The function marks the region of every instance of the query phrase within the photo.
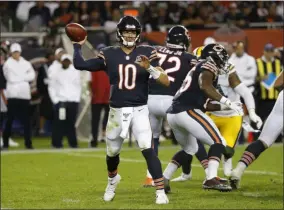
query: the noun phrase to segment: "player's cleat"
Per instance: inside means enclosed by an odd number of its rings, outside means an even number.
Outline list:
[[[240,177],[236,175],[238,174],[233,170],[232,173],[231,177],[229,179],[230,183],[230,187],[231,186],[233,190],[239,189],[240,185]]]
[[[165,178],[164,179],[164,185],[165,193],[168,193],[166,194],[171,193],[170,183],[169,185],[170,180],[169,180]]]
[[[175,178],[170,181],[174,182],[183,182],[189,180],[193,179],[192,178],[192,174],[190,171],[190,174],[186,174],[182,173],[180,176]]]
[[[168,204],[169,202],[168,198],[164,191],[158,190],[156,192],[156,204]]]
[[[105,190],[105,193],[103,199],[107,202],[113,200],[113,199],[115,195],[115,191],[117,186],[121,179],[121,177],[118,173],[116,176],[112,178],[108,178],[108,184]]]
[[[228,179],[219,177],[216,177],[217,180],[219,180],[221,184],[229,184]]]
[[[209,180],[205,180],[203,183],[203,189],[212,190],[217,190],[223,192],[227,192],[232,190],[231,186],[226,184],[221,184],[221,183],[216,177],[214,178]]]
[[[154,183],[153,179],[148,177],[147,176],[144,182],[143,187],[154,187],[155,186]]]

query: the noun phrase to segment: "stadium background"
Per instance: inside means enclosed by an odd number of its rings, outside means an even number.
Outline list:
[[[44,4],[47,9],[35,10],[34,14],[29,16],[30,9],[38,3],[32,2],[0,2],[1,50],[1,66],[9,53],[8,43],[19,42],[23,50],[22,55],[33,63],[35,70],[45,61],[44,56],[49,50],[53,51],[59,47],[63,47],[72,55],[72,46],[64,31],[64,26],[70,22],[78,22],[84,25],[88,31],[88,43],[83,48],[84,58],[90,58],[96,55],[95,47],[102,43],[109,45],[116,43],[115,34],[115,25],[123,14],[138,14],[143,27],[142,43],[157,44],[164,44],[166,32],[173,24],[187,24],[192,40],[192,48],[202,46],[206,37],[213,37],[232,51],[234,42],[240,40],[246,43],[247,52],[256,58],[261,57],[265,43],[271,43],[281,50],[283,64],[283,2],[227,2],[199,2],[195,1],[177,2],[71,2],[45,1]],[[33,120],[33,142],[35,147],[35,151],[24,151],[12,148],[11,151],[1,153],[1,208],[50,209],[71,208],[126,208],[135,209],[142,208],[158,209],[153,203],[152,189],[141,188],[145,175],[145,167],[141,155],[137,150],[124,148],[120,166],[121,175],[125,178],[118,189],[116,200],[109,204],[103,203],[101,198],[106,185],[105,144],[100,144],[98,149],[83,150],[83,149],[56,151],[50,149],[50,133],[45,133],[44,137],[40,136],[38,132],[39,115],[36,111]],[[193,163],[193,180],[186,183],[177,183],[172,185],[174,193],[169,196],[171,204],[160,208],[226,209],[264,209],[283,209],[283,149],[282,144],[273,146],[263,154],[247,172],[245,177],[242,181],[243,188],[239,191],[228,194],[221,194],[214,192],[201,191],[201,184],[204,178],[204,171],[195,159]],[[83,141],[89,141],[90,135],[90,96],[86,84],[84,84],[79,116],[77,122],[79,139]],[[161,143],[161,151],[159,155],[163,165],[165,167],[171,157],[179,148],[170,147],[168,141]],[[14,137],[20,144],[19,149],[23,149],[22,126],[16,121],[13,127]],[[38,107],[41,101],[36,89],[36,85],[32,82],[33,92],[33,101]],[[234,161],[234,166],[246,147],[240,145],[236,149]],[[87,147],[87,142],[79,142],[80,147]],[[237,10],[235,16],[229,13],[233,10]],[[44,15],[48,9],[51,17]],[[66,9],[60,9],[55,13],[56,9],[62,7]],[[82,72],[82,78],[87,76]]]

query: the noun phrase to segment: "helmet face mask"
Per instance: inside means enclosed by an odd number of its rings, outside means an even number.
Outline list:
[[[122,18],[121,18],[117,26],[117,40],[124,46],[130,48],[136,45],[139,40],[141,32],[142,31],[141,26],[138,20],[135,18],[131,16],[126,16]]]
[[[182,25],[179,25],[172,27],[168,32],[166,41],[166,45],[168,48],[184,50],[187,51],[189,46],[190,46],[191,39],[187,29],[183,26]]]

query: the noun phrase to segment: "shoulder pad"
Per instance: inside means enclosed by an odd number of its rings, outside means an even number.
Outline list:
[[[209,61],[207,61],[201,64],[201,68],[206,70],[210,71],[216,76],[218,75],[218,71],[219,71],[217,67],[211,62]]]
[[[151,50],[155,50],[155,47],[148,45],[140,45],[136,47],[139,48],[143,48]]]

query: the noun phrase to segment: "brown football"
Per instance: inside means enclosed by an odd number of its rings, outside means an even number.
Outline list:
[[[81,25],[77,23],[71,23],[67,25],[66,24],[65,31],[67,35],[70,39],[71,41],[78,42],[82,41],[87,36],[87,32],[85,28]]]

